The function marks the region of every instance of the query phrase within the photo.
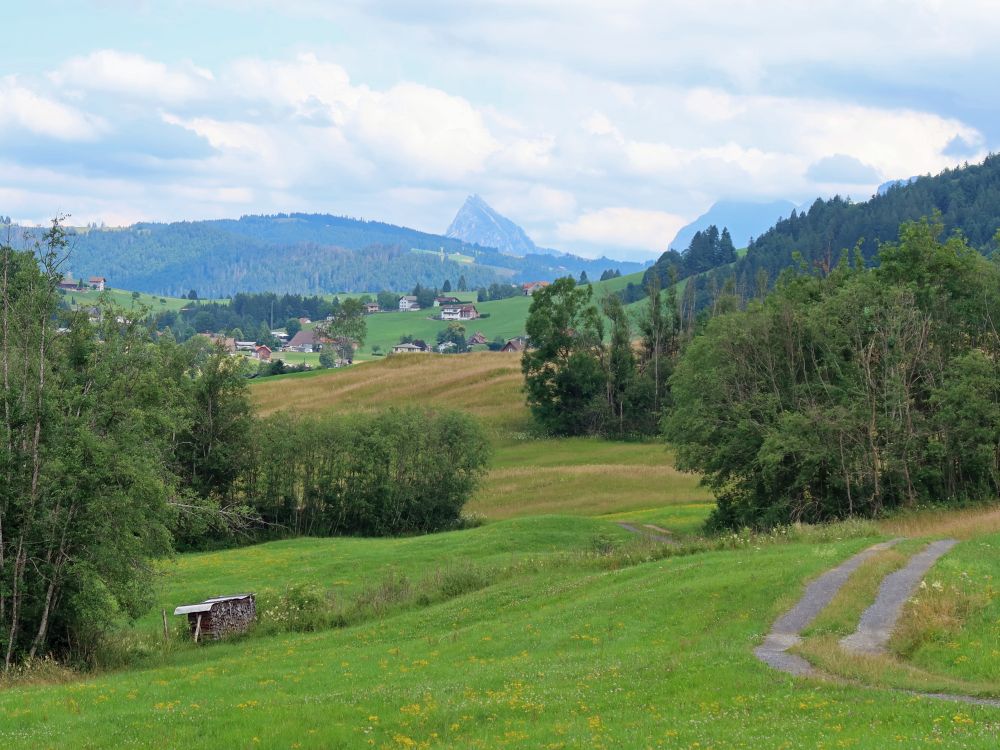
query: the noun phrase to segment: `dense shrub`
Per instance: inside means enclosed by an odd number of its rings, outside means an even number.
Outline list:
[[[471,417],[455,412],[430,413],[416,409],[395,409],[379,413],[314,417],[273,416],[257,423],[254,460],[244,479],[245,500],[259,513],[263,524],[298,534],[323,535],[350,534],[373,536],[425,532],[455,527],[461,523],[461,511],[486,465],[490,449],[482,429]]]
[[[857,515],[868,516],[921,503],[995,497],[1000,490],[1000,343],[994,325],[1000,314],[1000,270],[957,237],[940,242],[941,227],[926,221],[902,226],[899,244],[882,246],[877,270],[844,262],[827,274],[787,275],[764,303],[752,303],[745,311],[719,316],[689,345],[671,380],[674,405],[665,426],[683,468],[701,471],[719,499],[712,521],[719,527],[766,527],[793,521],[814,522]]]

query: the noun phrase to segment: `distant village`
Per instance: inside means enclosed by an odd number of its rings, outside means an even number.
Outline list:
[[[243,356],[265,364],[279,359],[280,352],[310,354],[330,351],[335,353],[325,366],[341,367],[353,364],[353,353],[358,346],[353,342],[331,338],[324,334],[322,322],[315,322],[306,316],[298,319],[301,328],[291,336],[284,330],[270,330],[273,346],[254,340],[242,340],[219,332],[199,331],[201,335],[223,350],[234,356]],[[430,318],[450,323],[467,323],[484,317],[475,304],[450,295],[442,294],[434,298]],[[454,341],[445,340],[432,343],[405,335],[387,354],[447,353],[456,350],[457,346]],[[492,343],[482,331],[476,331],[464,340],[465,347],[457,351],[466,351],[473,346],[487,346],[496,351],[505,352],[522,352],[528,343],[524,336],[509,339],[495,339]],[[79,280],[68,274],[58,283],[58,288],[65,293],[104,292],[107,288],[107,278],[98,276]],[[365,316],[394,312],[417,313],[424,311],[416,295],[399,295],[395,309],[389,309],[372,300],[364,304]],[[549,282],[537,281],[520,285],[520,293],[528,297],[548,286]],[[302,364],[303,369],[309,369],[309,364]],[[92,316],[98,309],[91,307]]]

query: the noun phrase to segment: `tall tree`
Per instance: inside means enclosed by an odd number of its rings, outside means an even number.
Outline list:
[[[533,415],[544,428],[555,434],[584,434],[593,430],[600,417],[599,406],[603,395],[605,380],[600,358],[602,351],[603,327],[600,317],[592,302],[591,286],[579,287],[572,278],[561,278],[534,294],[525,327],[532,346],[523,355],[522,366],[528,403]]]
[[[357,298],[347,298],[340,306],[330,320],[318,325],[317,329],[321,335],[333,340],[342,359],[349,361],[353,359],[354,349],[363,345],[367,334],[367,324],[362,303]]]

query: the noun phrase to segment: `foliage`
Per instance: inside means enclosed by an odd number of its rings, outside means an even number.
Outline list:
[[[898,243],[882,246],[877,270],[842,262],[827,274],[786,274],[773,294],[744,311],[715,317],[687,349],[672,378],[674,407],[666,419],[666,435],[676,444],[681,468],[699,470],[719,498],[714,524],[733,528],[866,515],[928,501],[994,497],[1000,490],[1000,422],[997,357],[1000,347],[993,324],[1000,292],[1000,269],[977,254],[959,235],[941,242],[942,225],[925,221],[903,225]]]
[[[478,302],[494,301],[516,297],[522,295],[522,291],[519,286],[505,283],[495,283],[487,287],[482,287],[478,290],[477,297]]]
[[[338,298],[331,300],[318,296],[308,297],[296,294],[277,294],[268,292],[256,294],[241,293],[234,295],[229,301],[204,301],[189,305],[179,310],[167,310],[156,315],[155,324],[161,330],[169,327],[178,341],[185,341],[197,333],[214,332],[228,332],[235,338],[241,338],[244,334],[253,336],[258,343],[274,344],[270,333],[273,320],[278,326],[283,321],[290,338],[302,328],[299,319],[303,317],[315,320],[322,320],[337,311],[341,304]]]
[[[354,349],[363,345],[367,334],[367,326],[363,304],[359,299],[348,298],[335,310],[331,318],[316,327],[317,334],[333,340],[339,356],[344,360],[349,362],[353,360]]]
[[[466,337],[466,330],[464,326],[456,321],[449,323],[448,327],[438,333],[437,342],[439,345],[446,344],[452,344],[448,347],[444,350],[451,353],[462,353],[467,352],[469,348]]]
[[[578,286],[570,277],[557,281],[533,295],[526,328],[531,343],[522,360],[527,400],[535,419],[544,430],[555,435],[599,434],[621,437],[655,433],[658,428],[659,411],[666,403],[667,380],[673,359],[677,354],[677,329],[673,312],[665,309],[657,289],[650,302],[650,310],[642,313],[643,346],[638,356],[634,350],[632,322],[618,295],[609,295],[601,301],[603,317],[592,303],[593,285]],[[604,319],[610,323],[610,339],[605,343]]]
[[[253,463],[244,476],[245,495],[265,523],[299,534],[320,535],[353,534],[372,536],[433,531],[454,525],[484,469],[490,450],[483,431],[473,419],[454,411],[431,414],[412,409],[395,409],[372,415],[349,415],[301,419],[279,414],[261,421],[255,432]]]
[[[94,325],[83,312],[56,319],[56,291],[66,239],[58,219],[30,251],[19,252],[6,245],[0,248],[0,285],[3,301],[0,323],[3,387],[3,437],[0,444],[0,646],[6,669],[18,661],[52,653],[86,658],[100,634],[123,616],[136,616],[148,605],[152,575],[148,559],[169,552],[173,478],[168,470],[171,435],[183,421],[170,384],[162,382],[164,352],[148,345],[150,332],[119,309],[104,307],[101,320]]]

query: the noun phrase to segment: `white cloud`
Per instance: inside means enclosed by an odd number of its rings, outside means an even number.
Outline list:
[[[205,96],[213,77],[210,71],[189,64],[173,69],[164,64],[139,55],[105,48],[84,56],[71,58],[50,75],[51,80],[60,87],[124,94],[143,99],[176,103]]]
[[[42,95],[19,83],[15,77],[10,76],[0,80],[0,126],[14,126],[39,135],[66,141],[89,141],[97,138],[108,130],[107,122],[99,115],[91,114],[47,96]]]
[[[640,248],[651,252],[664,247],[669,240],[686,221],[683,217],[661,211],[637,209],[625,207],[607,207],[581,214],[575,221],[559,223],[557,230],[559,238],[567,242],[580,242],[596,246],[604,245],[616,248]]]

